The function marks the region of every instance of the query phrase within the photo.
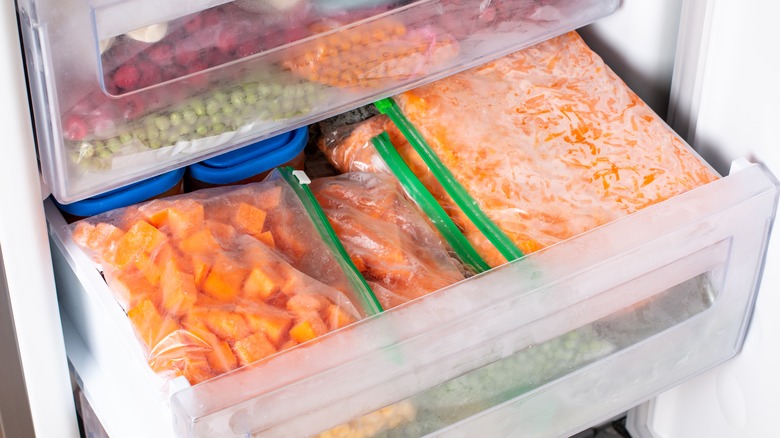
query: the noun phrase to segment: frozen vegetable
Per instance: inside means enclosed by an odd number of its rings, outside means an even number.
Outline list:
[[[356,172],[329,178],[313,179],[310,187],[353,262],[366,280],[372,283],[372,288],[384,309],[391,308],[464,279],[464,275],[456,261],[449,256],[442,239],[429,225],[411,201],[406,198],[402,189],[395,179],[388,175]]]
[[[416,412],[415,407],[410,401],[405,400],[370,413],[316,435],[316,438],[370,438],[388,430],[396,428],[403,424],[407,423],[414,420]]]
[[[414,421],[402,424],[395,428],[382,431],[378,436],[383,438],[421,436],[428,434],[508,401],[610,354],[615,350],[613,345],[601,339],[596,331],[589,325],[532,347],[451,380],[405,400],[417,408]]]
[[[459,51],[457,41],[441,30],[429,25],[423,27],[411,29],[401,22],[390,18],[386,18],[354,27],[342,29],[337,32],[320,38],[316,43],[302,47],[300,53],[283,62],[283,66],[306,79],[337,87],[348,87],[353,86],[368,87],[385,86],[390,82],[424,75],[431,66],[438,66],[455,57]],[[346,24],[339,20],[320,20],[312,25],[312,33],[321,33],[334,30]]]
[[[582,41],[576,33],[569,33],[478,67],[409,91],[395,97],[397,104],[433,152],[484,211],[526,254],[604,224],[713,180],[719,177],[685,145]],[[427,173],[427,163],[419,164],[420,158],[407,152],[409,146],[385,122],[376,121],[386,129],[404,157],[412,155],[410,167]],[[350,151],[359,150],[364,132],[357,131],[335,148]],[[330,154],[336,160],[344,160],[346,153],[335,151]],[[427,174],[419,177],[428,184]]]
[[[718,178],[716,174],[705,164],[587,47],[577,34],[572,32],[510,55],[485,65],[399,95],[396,100],[403,113],[416,127],[436,154],[482,207],[521,247],[544,247],[616,219]]]
[[[359,123],[324,132],[318,145],[330,162],[341,172],[359,171],[366,172],[390,172],[372,144],[373,138],[385,131],[389,134],[390,140],[411,170],[437,200],[444,210],[452,219],[479,255],[491,266],[497,266],[505,263],[506,259],[467,216],[460,210],[419,156],[391,121],[383,114]]]
[[[293,117],[307,113],[322,99],[322,90],[313,84],[296,80],[284,80],[277,70],[267,68],[245,73],[240,81],[215,84],[212,89],[197,91],[183,82],[116,100],[111,99],[100,93],[92,93],[66,113],[63,119],[64,134],[67,140],[66,146],[70,160],[83,168],[93,170],[106,170],[142,163],[148,153],[171,154],[189,150],[198,151],[197,141],[211,137],[216,139],[250,129],[255,123]]]
[[[213,7],[167,22],[153,24],[113,38],[110,45],[100,56],[105,90],[112,95],[120,95],[146,88],[265,51],[307,36],[305,25],[309,17],[307,2],[286,2],[285,8],[277,8],[266,2],[246,0]]]
[[[370,313],[363,305],[364,300],[373,298],[363,283],[357,282],[343,269],[344,263],[320,234],[298,197],[285,179],[274,175],[267,181],[236,188],[217,188],[150,202],[112,211],[77,222],[71,226],[73,240],[101,266],[105,279],[125,311],[145,349],[150,366],[165,378],[184,376],[193,384],[261,359],[349,324]]]

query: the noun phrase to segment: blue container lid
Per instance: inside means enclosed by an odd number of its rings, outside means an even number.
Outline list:
[[[55,204],[63,211],[72,215],[80,217],[88,217],[118,208],[129,206],[150,199],[171,189],[182,179],[185,169],[181,168],[154,177],[112,190],[103,194],[69,204],[61,204],[54,199]]]
[[[291,160],[303,150],[308,140],[308,127],[303,127],[241,148],[189,166],[188,170],[192,178],[210,184],[229,184],[246,179],[263,172],[274,168]]]

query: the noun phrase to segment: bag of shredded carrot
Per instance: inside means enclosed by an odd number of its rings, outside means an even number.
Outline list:
[[[599,226],[718,178],[717,174],[705,163],[589,49],[576,33],[572,32],[480,66],[401,94],[394,98],[403,115],[417,130],[429,149],[484,211],[524,253],[529,253]],[[349,164],[365,133],[375,123],[388,131],[401,156],[408,147],[384,119],[376,119],[355,130],[342,142],[334,142],[330,156],[334,161]],[[419,176],[428,185],[429,178]]]

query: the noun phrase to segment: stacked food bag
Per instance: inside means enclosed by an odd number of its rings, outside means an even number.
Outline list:
[[[398,95],[394,102],[382,105],[394,123],[383,117],[368,122],[341,141],[320,143],[332,161],[341,169],[368,166],[373,157],[361,155],[366,139],[386,129],[397,148],[417,174],[478,247],[474,227],[465,221],[464,212],[473,206],[447,196],[457,197],[464,189],[467,200],[475,204],[526,254],[612,221],[716,179],[717,175],[702,161],[586,46],[576,33],[569,33],[484,65]],[[500,263],[493,257],[485,257],[493,266]]]

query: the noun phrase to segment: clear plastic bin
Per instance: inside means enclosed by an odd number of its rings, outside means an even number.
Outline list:
[[[329,2],[321,0],[235,0],[157,1],[153,0],[23,0],[18,2],[43,174],[57,201],[70,203],[246,145],[470,67],[591,22],[616,10],[618,0],[503,0],[486,3],[481,0],[385,0]]]
[[[135,433],[159,436],[342,436],[352,430],[370,428],[375,436],[412,436],[434,433],[438,436],[564,436],[603,421],[688,378],[732,357],[740,350],[748,327],[778,197],[778,182],[761,165],[752,166],[611,223],[363,321],[306,345],[191,387],[176,380],[165,385],[150,372],[137,350],[130,326],[96,270],[68,238],[61,215],[51,203],[46,204],[64,320],[72,321],[75,329],[65,331],[66,342],[82,342],[97,367],[68,347],[68,352],[86,390],[104,380],[90,378],[98,369],[113,383],[135,389],[118,400],[93,392],[94,406],[110,434],[112,424],[131,424]]]

